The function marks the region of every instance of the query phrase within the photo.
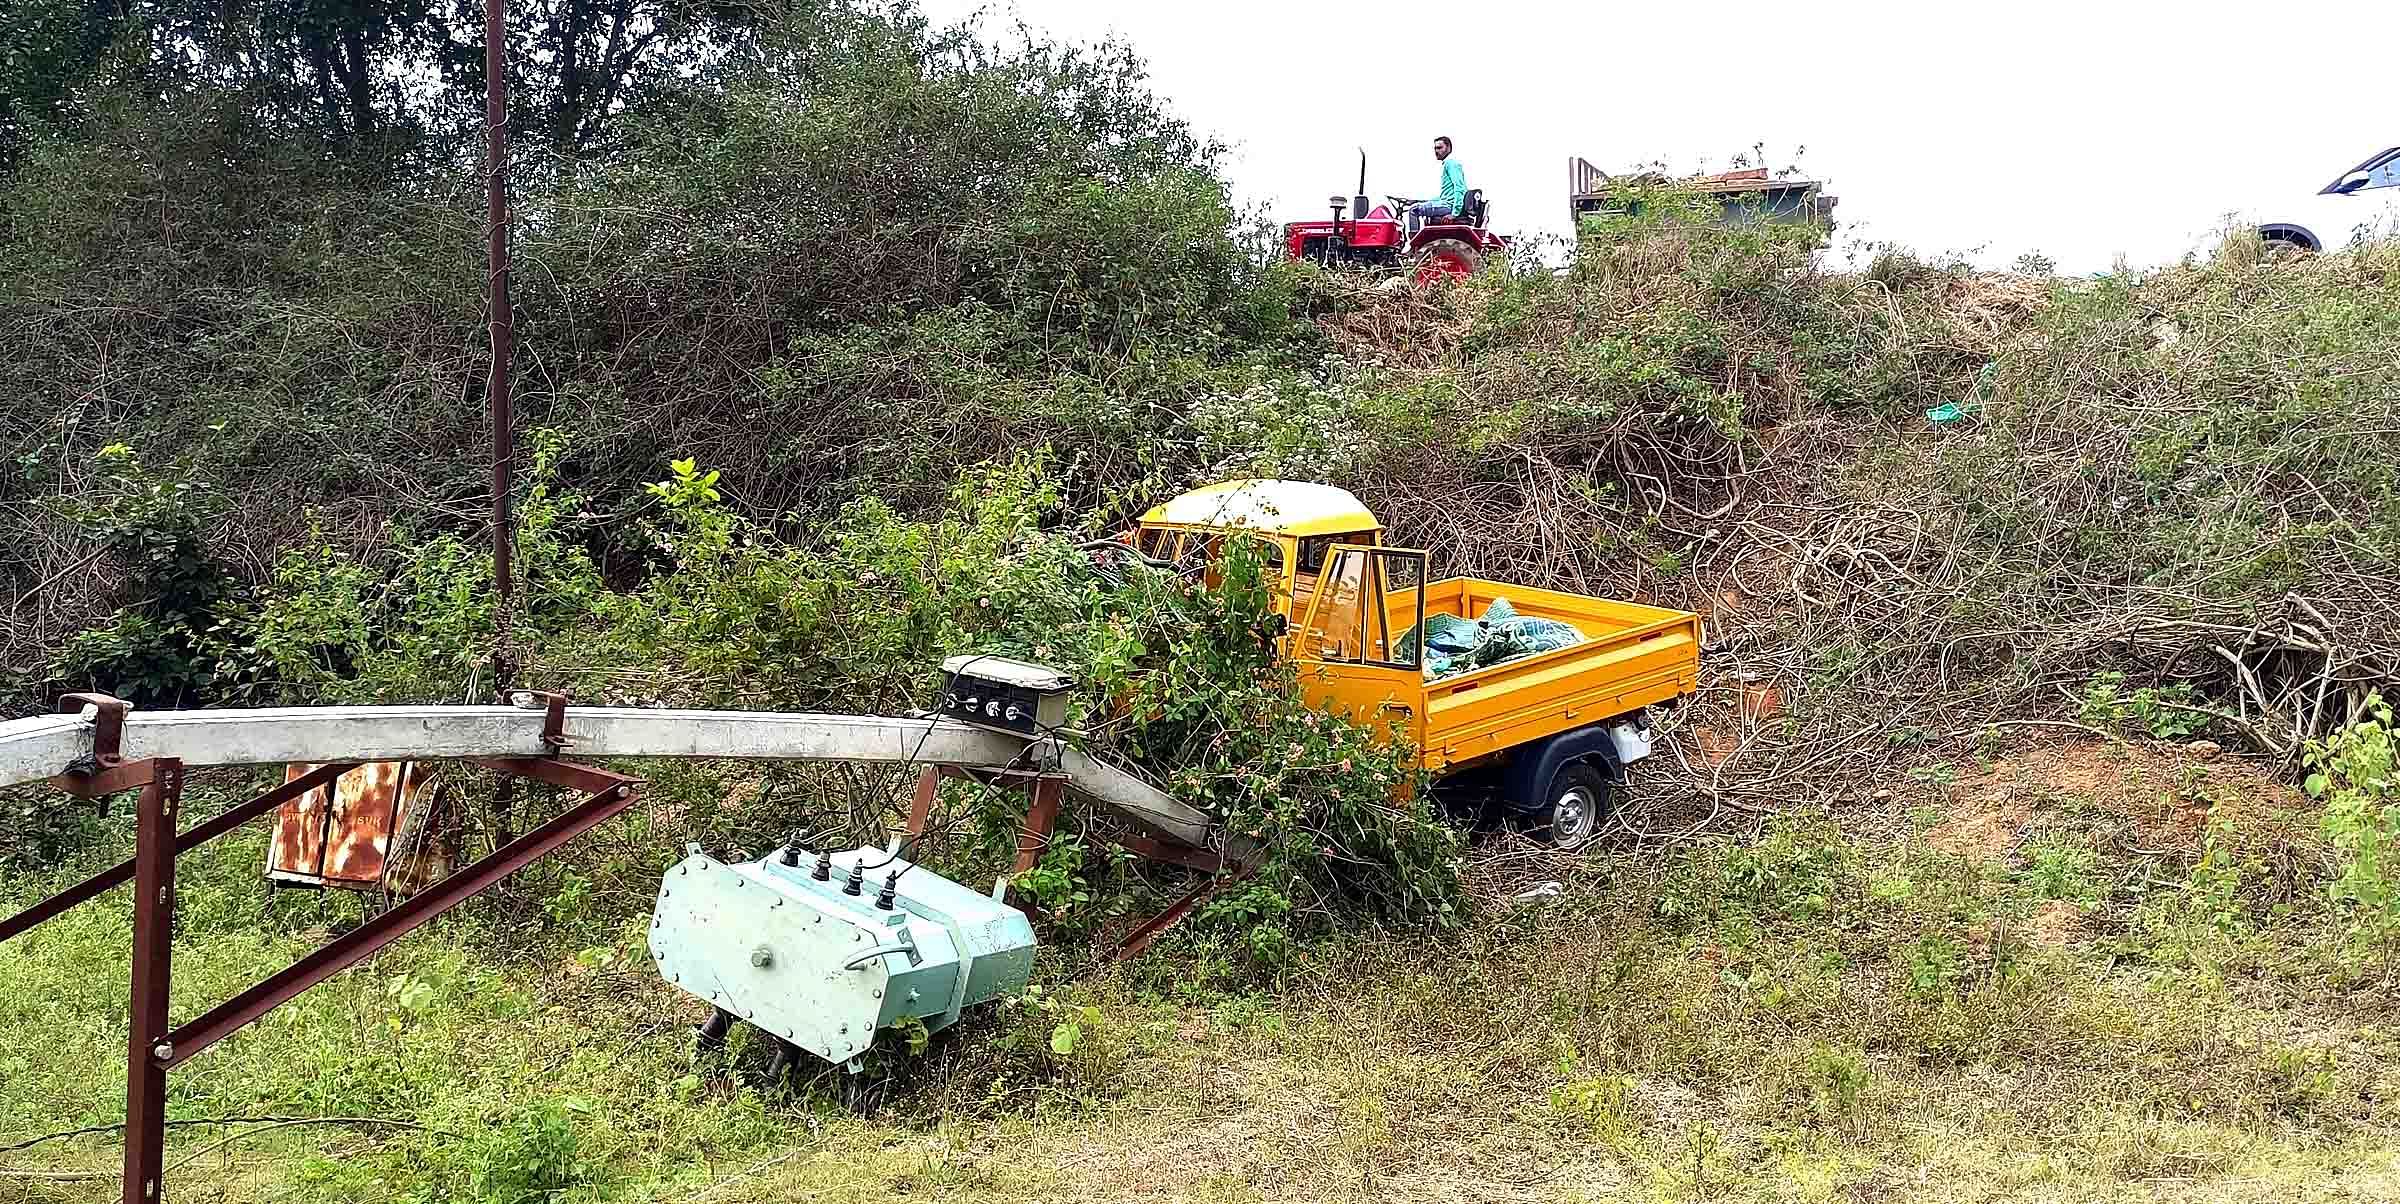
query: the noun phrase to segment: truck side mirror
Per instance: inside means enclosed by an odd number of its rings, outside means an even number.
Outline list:
[[[2349,195],[2369,187],[2373,182],[2373,178],[2368,173],[2360,172],[2346,177],[2337,184],[2333,191],[2338,195]]]
[[[1289,619],[1278,613],[1270,613],[1262,618],[1254,629],[1254,635],[1269,655],[1274,656],[1279,645],[1290,626]]]

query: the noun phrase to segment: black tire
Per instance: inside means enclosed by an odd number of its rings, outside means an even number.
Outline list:
[[[2318,253],[2322,249],[2316,236],[2306,229],[2288,224],[2278,223],[2259,227],[2256,232],[2262,243],[2261,258],[2269,262],[2289,261]]]
[[[1565,764],[1556,771],[1529,813],[1537,829],[1553,846],[1565,850],[1576,850],[1589,843],[1599,832],[1609,813],[1612,787],[1606,774],[1588,762],[1578,761]]]

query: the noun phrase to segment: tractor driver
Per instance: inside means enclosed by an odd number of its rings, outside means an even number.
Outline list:
[[[1457,217],[1464,210],[1467,190],[1461,165],[1451,157],[1453,145],[1449,136],[1439,136],[1434,141],[1433,154],[1442,165],[1439,193],[1435,198],[1411,205],[1409,212],[1413,228],[1421,228],[1427,221],[1438,221]]]

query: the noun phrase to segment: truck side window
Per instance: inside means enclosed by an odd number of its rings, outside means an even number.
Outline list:
[[[1139,531],[1136,538],[1136,548],[1145,556],[1153,560],[1172,561],[1177,532],[1171,530],[1150,528]]]
[[[1366,545],[1374,542],[1373,532],[1355,532],[1342,534],[1306,537],[1299,541],[1299,558],[1297,569],[1300,574],[1312,576],[1321,572],[1327,555],[1334,546],[1346,544]]]
[[[1272,540],[1256,535],[1235,536],[1254,550],[1260,561],[1260,573],[1270,582],[1280,581],[1283,569],[1282,548]],[[1205,568],[1202,579],[1205,586],[1214,589],[1223,584],[1222,555],[1225,536],[1211,536],[1205,547]]]
[[[1313,625],[1303,646],[1313,649],[1324,660],[1357,662],[1364,659],[1364,582],[1367,557],[1356,550],[1340,552],[1325,568],[1316,586],[1317,599]]]

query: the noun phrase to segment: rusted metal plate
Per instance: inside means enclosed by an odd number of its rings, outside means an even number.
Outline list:
[[[370,887],[380,883],[398,809],[406,762],[370,762],[335,780],[333,809],[327,836],[323,875],[329,884]]]
[[[280,805],[274,815],[265,873],[271,880],[321,885],[325,843],[329,814],[328,788],[320,786]],[[316,767],[309,764],[287,765],[286,782],[295,781]]]
[[[453,859],[443,814],[447,797],[432,784],[428,766],[419,763],[383,761],[364,764],[339,777],[331,785],[306,792],[277,808],[266,872],[276,882],[367,890],[390,887],[402,895],[447,873]],[[393,864],[395,837],[407,847],[405,873]],[[313,766],[302,764],[287,767],[287,782],[307,773]]]

